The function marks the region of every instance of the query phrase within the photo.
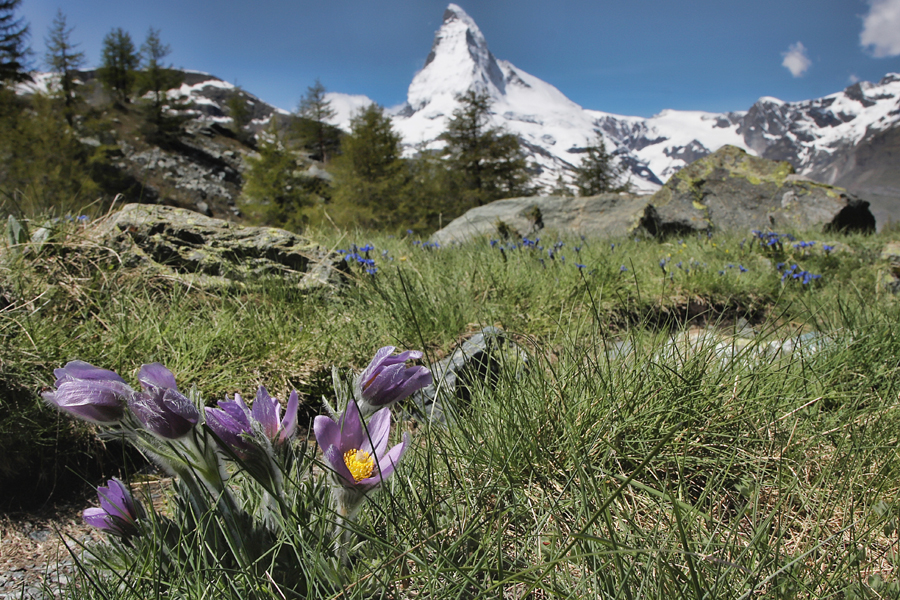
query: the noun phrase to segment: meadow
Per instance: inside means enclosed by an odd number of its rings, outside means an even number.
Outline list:
[[[247,458],[223,452],[228,501],[189,485],[190,469],[175,478],[165,510],[143,514],[129,535],[78,551],[79,575],[63,592],[64,598],[622,598],[883,598],[900,596],[900,463],[896,460],[900,423],[900,302],[883,287],[886,266],[879,256],[886,242],[900,239],[895,230],[868,236],[813,232],[716,233],[667,238],[586,239],[544,232],[523,240],[484,239],[443,248],[413,236],[319,231],[309,236],[345,255],[351,273],[341,287],[302,292],[276,279],[247,282],[229,289],[201,290],[122,266],[117,255],[97,243],[92,222],[63,222],[43,247],[9,246],[0,251],[0,402],[0,451],[6,479],[26,488],[23,472],[68,482],[59,467],[64,456],[96,486],[115,473],[133,480],[142,463],[115,440],[97,440],[96,429],[43,404],[39,391],[53,385],[53,370],[76,358],[118,373],[131,385],[140,364],[162,362],[194,402],[211,406],[235,392],[252,399],[259,384],[283,402],[294,389],[302,398],[298,439],[275,454],[281,490],[274,489]],[[394,474],[362,501],[357,520],[343,519],[329,499],[328,463],[313,443],[311,419],[335,400],[331,366],[351,375],[363,368],[382,345],[424,351],[424,366],[445,356],[464,338],[486,326],[498,326],[528,354],[528,361],[505,363],[498,380],[476,386],[450,426],[409,421],[402,403],[392,409],[391,446],[407,435],[410,443]]]

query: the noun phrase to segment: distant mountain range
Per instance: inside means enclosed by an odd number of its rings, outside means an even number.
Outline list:
[[[718,113],[666,110],[649,118],[616,115],[580,107],[553,86],[494,56],[476,22],[460,6],[449,4],[423,68],[412,78],[405,105],[392,109],[395,127],[402,135],[410,154],[418,148],[439,148],[438,138],[457,105],[455,97],[473,87],[488,92],[493,100],[492,123],[517,135],[538,171],[538,182],[551,187],[560,175],[570,179],[573,167],[579,164],[596,127],[605,133],[607,145],[627,165],[635,191],[654,192],[677,170],[729,143],[762,157],[790,161],[798,173],[822,182],[842,186],[872,203],[873,212],[881,225],[889,218],[900,221],[900,74],[887,74],[879,83],[860,82],[824,98],[790,103],[764,96],[745,112]],[[352,111],[372,102],[366,97],[331,93],[329,97],[337,110],[334,124],[347,128]]]
[[[409,85],[406,104],[390,109],[396,130],[402,135],[408,156],[423,148],[440,148],[439,137],[457,105],[456,96],[472,88],[487,92],[493,100],[491,123],[517,135],[535,169],[538,183],[551,188],[560,175],[571,182],[574,168],[580,163],[597,127],[604,132],[607,146],[626,165],[635,192],[654,193],[674,172],[729,143],[764,158],[790,161],[799,174],[821,182],[841,186],[872,203],[872,211],[881,227],[888,219],[900,220],[900,74],[887,74],[879,83],[858,82],[835,94],[800,102],[786,102],[770,97],[762,97],[747,111],[722,113],[665,110],[650,118],[617,115],[581,107],[553,86],[494,56],[476,22],[460,6],[449,4],[424,65]],[[191,97],[200,120],[224,125],[230,122],[225,104],[233,92],[242,95],[253,118],[250,127],[257,131],[266,128],[274,113],[290,119],[288,112],[268,104],[249,93],[208,74],[187,70],[183,85],[169,95]],[[331,123],[347,130],[353,113],[373,101],[366,96],[331,93],[327,95],[337,113]],[[38,74],[34,88],[46,87],[47,74]]]

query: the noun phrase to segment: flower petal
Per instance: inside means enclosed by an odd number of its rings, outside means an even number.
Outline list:
[[[57,378],[55,385],[57,388],[64,381],[75,379],[116,381],[124,384],[125,382],[118,374],[112,371],[99,368],[84,361],[76,360],[67,363],[63,368],[54,370],[54,374]]]
[[[358,406],[354,400],[350,399],[339,422],[341,439],[340,446],[342,454],[347,451],[352,449],[356,450],[360,449],[365,439],[362,426],[362,422]]]
[[[341,443],[341,435],[339,427],[332,419],[326,416],[318,416],[314,418],[313,427],[315,438],[318,445],[324,452],[330,447],[336,447],[340,449]]]
[[[253,419],[260,423],[265,434],[270,440],[276,438],[279,426],[280,416],[280,406],[277,400],[271,397],[263,386],[260,386],[251,410],[251,415]]]
[[[114,381],[90,380],[73,380],[64,381],[56,391],[43,392],[42,396],[46,402],[81,419],[100,424],[108,424],[120,421],[124,414],[124,403],[131,394],[131,389],[125,384]]]
[[[391,354],[395,350],[395,346],[386,346],[379,349],[368,365],[360,374],[357,380],[359,386],[364,390],[371,382],[372,377],[376,375],[379,369],[383,366],[382,364]]]
[[[298,393],[294,389],[290,394],[286,409],[284,418],[281,422],[281,431],[278,439],[279,443],[283,443],[293,437],[296,431],[297,425],[299,402]]]
[[[384,452],[387,446],[390,431],[391,417],[390,408],[385,407],[374,414],[368,423],[367,434],[364,439],[363,443],[359,449],[375,456],[381,456]]]
[[[342,485],[346,487],[356,487],[357,483],[348,468],[343,458],[343,453],[335,446],[330,446],[324,451],[323,455],[333,471],[340,477]]]
[[[169,388],[177,390],[177,385],[174,376],[171,371],[160,363],[151,363],[142,365],[138,374],[138,379],[145,390],[149,386],[153,386],[159,388]]]

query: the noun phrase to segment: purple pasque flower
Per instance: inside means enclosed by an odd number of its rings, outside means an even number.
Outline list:
[[[218,408],[205,407],[206,422],[217,436],[240,457],[246,459],[253,450],[255,446],[247,436],[252,436],[252,427],[250,421],[250,411],[239,394],[235,394],[234,400],[218,401]]]
[[[317,416],[314,421],[314,432],[317,443],[322,448],[324,457],[334,476],[335,482],[346,489],[364,493],[377,487],[392,474],[408,446],[409,440],[408,435],[404,433],[402,442],[387,450],[388,438],[390,430],[390,408],[384,408],[375,413],[366,427],[355,402],[351,399],[338,421],[325,416]]]
[[[68,362],[63,368],[54,370],[56,391],[45,391],[41,395],[48,404],[82,419],[99,424],[110,424],[120,421],[124,415],[126,403],[134,392],[119,375],[112,371],[99,368],[80,360]]]
[[[267,438],[274,444],[281,444],[287,441],[294,435],[297,425],[297,416],[299,405],[299,399],[296,390],[292,391],[289,397],[283,420],[281,416],[281,407],[277,399],[271,397],[263,386],[259,386],[250,416],[260,424]]]
[[[174,376],[167,368],[158,363],[143,364],[138,374],[138,378],[144,391],[133,394],[129,405],[132,412],[141,423],[145,429],[158,436],[167,439],[178,439],[187,435],[198,422],[200,417],[199,411],[190,400],[178,391]]]
[[[101,508],[88,508],[83,513],[83,518],[86,523],[111,534],[123,537],[128,537],[138,533],[136,522],[143,514],[143,510],[139,503],[135,501],[128,488],[124,483],[114,477],[104,486],[97,487]]]
[[[253,433],[252,421],[257,421],[264,435],[275,445],[283,444],[293,436],[296,430],[299,399],[296,390],[291,393],[284,418],[281,418],[281,407],[277,400],[271,397],[263,386],[260,386],[251,411],[240,395],[235,393],[235,400],[220,401],[217,408],[205,408],[207,423],[220,439],[230,447],[240,458],[246,458],[255,446],[248,436],[252,437]]]
[[[361,409],[364,414],[369,414],[382,407],[388,406],[405,398],[414,392],[432,384],[432,375],[428,368],[423,366],[405,367],[406,360],[416,360],[422,357],[423,353],[419,351],[407,351],[392,356],[395,346],[385,346],[378,350],[370,363],[356,378],[354,388],[354,396],[361,404]]]

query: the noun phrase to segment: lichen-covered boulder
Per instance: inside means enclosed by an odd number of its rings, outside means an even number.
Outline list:
[[[409,406],[410,415],[413,419],[445,425],[452,422],[455,414],[469,403],[473,392],[478,387],[496,385],[502,368],[524,369],[528,361],[527,354],[497,327],[486,327],[465,341],[446,358],[429,366],[433,377],[432,384],[416,392],[410,397]]]
[[[495,237],[522,237],[529,236],[543,229],[595,237],[614,237],[626,235],[639,225],[647,205],[647,198],[630,194],[609,193],[588,197],[544,196],[527,197],[499,200],[470,210],[433,235],[432,239],[439,243],[462,242],[482,236]]]
[[[869,209],[869,203],[850,195],[843,189],[807,180],[795,175],[793,167],[787,162],[769,160],[753,156],[734,146],[725,146],[714,153],[691,164],[673,175],[659,191],[649,198],[649,208],[640,225],[653,235],[681,234],[710,229],[729,230],[797,228],[850,231],[875,231],[875,220]]]
[[[246,227],[184,209],[158,205],[128,204],[107,220],[101,233],[104,242],[118,251],[125,265],[133,267],[142,266],[195,286],[206,288],[229,286],[261,276],[278,276],[294,282],[303,287],[314,287],[336,282],[345,267],[338,254],[330,253],[306,238],[281,229],[269,227]]]

